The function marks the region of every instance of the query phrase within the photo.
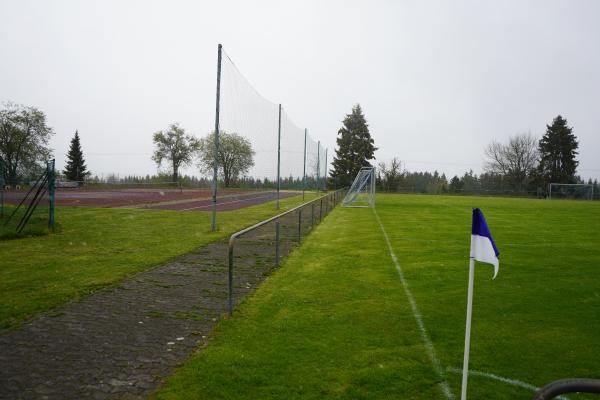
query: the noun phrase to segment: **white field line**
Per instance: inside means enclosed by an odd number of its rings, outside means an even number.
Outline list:
[[[373,209],[374,214],[384,236],[389,252],[399,276],[401,282],[407,298],[409,302],[415,319],[419,328],[421,338],[425,346],[429,358],[432,364],[435,373],[440,381],[441,388],[446,398],[450,400],[454,399],[454,396],[445,378],[445,373],[437,356],[432,342],[428,334],[419,311],[415,300],[409,288],[403,272],[395,254],[388,236],[380,219],[374,207]]]
[[[526,382],[521,381],[500,376],[495,374],[474,370],[469,370],[469,376],[475,376],[485,378],[498,381],[509,385],[519,387],[530,390],[536,393],[540,388]],[[448,367],[446,371],[457,374],[462,375],[462,369],[450,367]],[[564,396],[558,396],[557,399],[568,400],[568,398]]]
[[[226,202],[222,202],[216,204],[220,205],[224,205],[236,203],[262,199],[271,197],[267,195],[267,196],[252,197],[252,198],[238,200]],[[213,204],[208,204],[210,205],[206,205],[182,209],[179,211],[186,211],[205,208],[211,208]]]

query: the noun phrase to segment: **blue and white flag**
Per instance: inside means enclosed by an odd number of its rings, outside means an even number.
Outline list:
[[[494,275],[493,280],[496,276],[499,268],[499,252],[492,237],[483,214],[479,208],[474,208],[472,215],[472,229],[470,253],[470,257],[474,260],[494,265]]]

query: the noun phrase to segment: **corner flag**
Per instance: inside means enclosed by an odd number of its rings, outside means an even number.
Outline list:
[[[478,261],[494,265],[494,273],[493,280],[497,276],[499,265],[499,252],[492,237],[483,214],[479,208],[474,208],[472,215],[472,224],[470,258],[474,259]]]
[[[470,257],[467,308],[464,356],[461,395],[461,400],[466,400],[467,390],[470,340],[473,295],[474,273],[475,261],[487,263],[494,265],[494,275],[492,279],[495,279],[499,268],[499,252],[494,242],[484,216],[479,208],[472,209],[472,225],[471,234]]]

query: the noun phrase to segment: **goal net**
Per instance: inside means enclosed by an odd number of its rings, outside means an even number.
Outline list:
[[[593,189],[594,189],[592,184],[572,184],[550,183],[549,186],[549,199],[573,199],[592,200],[594,197]]]
[[[348,207],[375,207],[375,167],[362,167],[356,177],[346,195],[341,206]]]

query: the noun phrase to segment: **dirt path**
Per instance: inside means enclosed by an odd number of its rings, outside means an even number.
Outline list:
[[[206,343],[209,333],[226,310],[227,300],[227,241],[223,240],[208,245],[173,261],[125,280],[121,284],[55,310],[51,314],[43,316],[17,330],[0,335],[0,399],[82,399],[143,398],[155,389],[167,375],[196,348]],[[255,289],[274,268],[275,254],[274,237],[274,224],[268,224],[239,239],[235,249],[234,293],[237,301]],[[298,244],[298,213],[293,213],[280,220],[281,256],[287,255]],[[311,230],[311,217],[317,224],[320,215],[324,216],[333,204],[320,206],[318,201],[314,208],[304,206],[301,223],[303,235]]]

